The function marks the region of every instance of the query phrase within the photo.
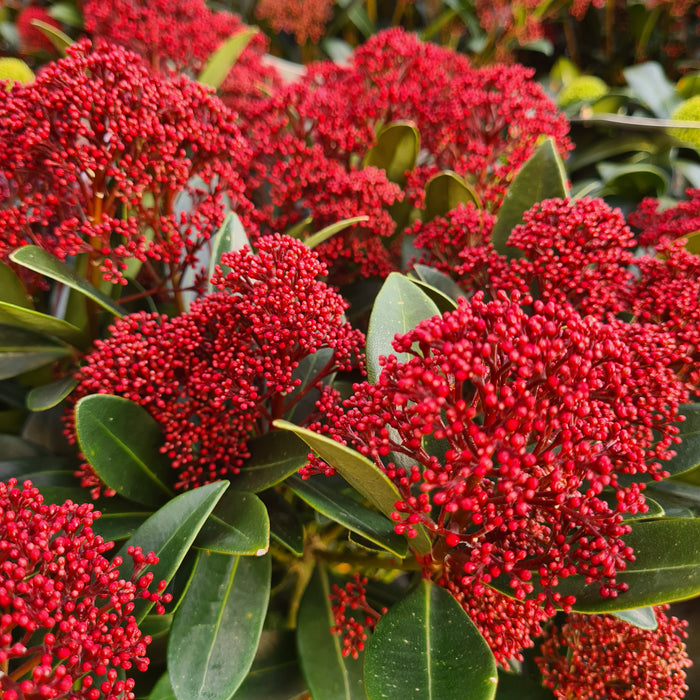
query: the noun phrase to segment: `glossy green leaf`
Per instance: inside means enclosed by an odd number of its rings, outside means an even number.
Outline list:
[[[31,301],[22,283],[10,266],[0,260],[0,300],[7,303],[24,308],[31,309],[32,305]]]
[[[315,408],[315,403],[319,396],[320,389],[334,380],[335,373],[326,374],[319,378],[322,372],[326,372],[329,363],[333,364],[334,350],[329,347],[321,347],[316,352],[302,358],[292,375],[293,381],[301,382],[293,391],[285,395],[285,406],[283,418],[292,422],[302,422]],[[317,384],[313,389],[308,388],[311,383]]]
[[[52,363],[62,358],[68,357],[72,354],[69,349],[57,347],[54,349],[40,350],[31,350],[27,348],[23,351],[3,351],[0,355],[0,379],[4,379],[17,376]]]
[[[454,302],[461,298],[466,296],[464,290],[450,277],[446,274],[434,268],[421,264],[417,264],[413,266],[415,272],[423,282],[438,290],[444,295]]]
[[[159,450],[163,440],[161,428],[145,409],[135,403],[124,398],[106,394],[93,394],[80,399],[75,408],[75,423],[77,436],[81,451],[105,484],[127,499],[149,506],[157,507],[175,494],[170,486],[173,471],[168,459]]]
[[[396,334],[402,335],[413,329],[419,322],[440,314],[435,303],[412,281],[403,275],[393,272],[388,276],[376,298],[369,322],[366,346],[367,375],[370,382],[375,383],[381,371],[379,356],[397,355],[400,361],[407,361],[410,356],[406,353],[397,354],[391,345]]]
[[[325,567],[317,566],[304,594],[299,608],[297,620],[297,645],[302,671],[312,697],[337,700],[367,700],[363,685],[362,656],[357,659],[342,656],[342,645],[340,636],[331,633],[330,629],[335,623],[329,598],[332,585]]]
[[[296,472],[305,465],[309,451],[307,444],[293,434],[287,431],[273,431],[265,435],[254,438],[249,442],[250,457],[246,462],[240,473],[231,477],[232,487],[238,490],[257,493],[277,484]]]
[[[658,626],[658,622],[653,607],[647,606],[642,608],[638,608],[621,611],[614,613],[614,616],[640,629],[647,630],[655,630]]]
[[[241,54],[258,31],[256,28],[250,27],[245,29],[238,31],[224,42],[210,57],[198,77],[198,82],[218,89],[222,84]]]
[[[122,548],[123,563],[120,568],[124,578],[130,578],[133,572],[133,561],[126,553],[129,546],[139,546],[146,552],[154,551],[159,559],[157,564],[148,566],[144,571],[151,571],[154,575],[154,581],[170,581],[180,565],[201,528],[228,486],[228,482],[221,481],[205,485],[179,495],[164,505],[143,523]],[[137,601],[134,613],[137,622],[144,619],[154,604],[144,599]]]
[[[574,153],[567,162],[566,166],[568,173],[573,173],[580,169],[626,153],[641,153],[656,154],[662,149],[662,140],[666,139],[665,135],[661,136],[636,133],[617,134],[615,139],[604,139],[596,142],[592,145]]]
[[[23,307],[0,301],[0,324],[19,327],[27,331],[54,337],[81,348],[86,346],[87,340],[82,330],[64,320]]]
[[[439,216],[443,216],[460,205],[472,203],[480,208],[480,203],[478,197],[461,176],[451,170],[446,170],[430,178],[425,187],[425,206],[423,216],[423,221],[428,222]]]
[[[669,118],[673,110],[680,99],[675,93],[674,85],[668,81],[660,64],[656,62],[652,61],[628,67],[623,70],[625,79],[635,94],[651,111],[657,117],[663,119]]]
[[[634,164],[598,163],[597,169],[604,183],[603,195],[613,194],[635,200],[640,199],[644,196],[662,196],[668,188],[668,177],[664,170],[654,165],[641,163]]]
[[[301,673],[297,656],[293,630],[263,630],[257,653],[250,670],[243,683],[234,695],[232,700],[290,700],[297,697],[306,689]]]
[[[71,393],[78,383],[76,379],[71,375],[67,375],[51,383],[33,388],[27,395],[27,408],[32,411],[42,411],[47,410],[59,404]]]
[[[364,166],[372,166],[384,170],[389,181],[396,183],[403,187],[406,181],[406,173],[415,167],[420,147],[420,135],[415,125],[410,122],[393,122],[388,124],[378,133],[375,145],[369,150],[364,159]]]
[[[197,560],[193,576],[182,603],[174,618],[168,645],[168,663],[170,682],[178,700],[229,700],[248,674],[257,650],[270,594],[271,557],[247,557],[208,553],[202,553]]]
[[[679,413],[685,417],[684,421],[678,424],[681,443],[673,446],[676,456],[663,464],[663,469],[667,471],[673,476],[683,474],[682,478],[690,483],[700,484],[700,403],[685,404],[680,407]]]
[[[629,584],[629,591],[619,594],[617,598],[601,598],[597,584],[585,584],[580,576],[561,580],[556,590],[563,595],[574,594],[577,599],[573,609],[582,612],[614,612],[680,600],[698,595],[700,591],[700,518],[683,519],[659,519],[632,523],[632,532],[624,537],[625,543],[633,548],[636,560],[627,564],[626,570],[617,576],[617,580]]]
[[[508,240],[514,227],[522,222],[523,214],[539,202],[552,198],[564,198],[568,195],[567,180],[563,162],[552,139],[548,138],[539,147],[518,172],[509,187],[498,213],[498,217],[491,235],[491,240],[497,252],[508,257],[519,257],[520,253],[518,249],[508,245]]]
[[[495,696],[498,679],[495,660],[485,640],[469,617],[452,595],[443,588],[431,582],[423,580],[418,587],[381,617],[367,647],[365,658],[365,681],[368,698],[372,700],[401,698],[407,700],[453,700],[467,697],[471,700],[489,700]]]
[[[221,226],[213,238],[211,256],[208,270],[207,293],[212,293],[215,289],[211,282],[213,276],[217,265],[221,266],[223,274],[227,274],[231,269],[221,265],[221,257],[223,253],[244,249],[250,250],[250,243],[239,217],[233,212],[229,212],[226,216]]]
[[[675,479],[668,479],[657,482],[649,482],[645,491],[645,500],[649,501],[650,497],[662,507],[667,517],[700,517],[700,485],[684,481],[686,473]],[[693,475],[696,470],[692,470],[688,475]]]
[[[376,465],[358,452],[327,437],[284,421],[279,420],[274,422],[275,427],[293,432],[303,440],[323,459],[330,465],[357,491],[363,496],[378,510],[389,518],[395,509],[395,503],[402,499],[396,487]],[[423,529],[418,527],[418,535],[410,541],[411,547],[423,555],[430,550],[430,541]]]
[[[61,283],[83,294],[117,317],[123,316],[126,312],[108,296],[96,288],[84,279],[76,275],[71,268],[57,258],[46,251],[36,246],[29,245],[19,248],[10,254],[10,259],[20,265]]]
[[[66,48],[72,45],[73,40],[58,28],[52,25],[37,19],[32,19],[31,24],[49,39],[61,56],[66,56]]]
[[[440,314],[451,312],[457,308],[457,304],[446,294],[421,279],[412,279],[413,283],[417,285],[435,304]]]
[[[269,548],[270,527],[267,511],[262,501],[252,493],[230,490],[222,496],[212,514],[202,528],[194,544],[198,548],[213,552],[225,554],[263,555]]]
[[[291,489],[310,506],[327,517],[343,525],[352,531],[401,558],[407,556],[407,543],[405,538],[394,533],[394,523],[384,516],[367,508],[357,501],[339,491],[336,483],[324,476],[317,476],[304,481],[299,477],[291,477],[287,482]]]
[[[313,249],[333,236],[341,231],[346,229],[355,224],[369,220],[369,216],[363,215],[361,216],[351,217],[327,226],[319,231],[304,239],[304,243],[308,248]]]
[[[149,700],[177,700],[171,685],[168,673],[166,671],[159,679],[154,686],[149,696]]]
[[[262,498],[268,510],[270,521],[271,538],[297,556],[304,556],[304,533],[303,526],[294,507],[278,493],[273,489],[262,494]]]

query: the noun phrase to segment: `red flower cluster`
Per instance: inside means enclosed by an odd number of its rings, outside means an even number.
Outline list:
[[[398,226],[381,210],[401,198],[397,187],[386,181],[384,171],[371,175],[372,182],[365,185],[361,199],[350,183],[371,169],[362,169],[362,159],[374,144],[381,128],[395,121],[410,121],[420,131],[421,149],[419,163],[407,176],[405,193],[415,206],[422,206],[425,185],[434,174],[449,168],[465,178],[490,212],[497,209],[513,176],[534,151],[543,135],[554,137],[562,154],[570,149],[565,118],[531,78],[532,72],[520,66],[472,67],[466,57],[418,39],[398,28],[377,34],[355,52],[352,65],[343,67],[327,62],[311,65],[305,78],[273,98],[265,121],[260,123],[252,139],[261,171],[251,183],[251,198],[255,201],[261,230],[283,230],[312,216],[315,230],[331,222],[324,208],[329,190],[336,197],[346,191],[353,197],[352,207],[343,206],[345,216],[366,214],[372,217],[321,249],[326,260],[333,261],[345,254],[362,267],[361,274],[380,274],[399,265],[400,240],[390,236]],[[359,239],[370,241],[363,250],[352,250],[352,241]]]
[[[425,562],[428,575],[449,560],[451,571],[461,570],[460,585],[479,595],[485,585],[503,576],[518,599],[534,596],[550,614],[556,604],[567,608],[574,601],[555,592],[559,579],[576,574],[599,584],[602,595],[613,597],[626,588],[614,578],[634,556],[622,539],[630,528],[622,522],[623,514],[646,511],[640,485],[621,486],[618,475],[646,473],[660,479],[660,461],[674,454],[668,448],[677,441],[678,407],[688,396],[669,365],[679,359],[642,326],[598,322],[593,316],[581,317],[571,306],[500,293],[488,304],[478,292],[469,301],[461,299],[457,311],[427,320],[394,341],[394,351],[411,355],[407,363],[389,355],[376,384],[356,384],[354,395],[344,402],[345,414],[330,415],[329,433],[372,459],[397,487],[402,497],[396,504],[396,532],[413,536],[421,524],[433,538],[433,560]],[[600,495],[606,487],[614,493],[617,505],[612,507]],[[401,466],[390,460],[393,454],[402,456]],[[311,461],[307,474],[320,466]]]
[[[302,44],[307,40],[316,43],[322,38],[325,26],[332,16],[332,8],[335,0],[262,0],[257,5],[256,12],[257,18],[269,21],[274,31],[293,33],[298,44]]]
[[[574,697],[578,700],[682,700],[687,690],[685,669],[692,665],[682,640],[688,636],[684,629],[688,623],[664,614],[669,605],[654,607],[658,628],[652,631],[640,629],[613,616],[571,614],[561,628],[553,627],[548,638],[541,647],[542,656],[537,659],[546,686],[552,689],[556,698],[563,700]]]
[[[347,305],[333,289],[317,278],[327,273],[315,254],[300,242],[280,234],[259,239],[257,255],[245,250],[222,255],[222,264],[232,269],[227,275],[219,270],[213,280],[219,291],[196,301],[188,312],[172,319],[140,312],[116,321],[107,340],[99,340],[76,376],[80,382],[72,397],[73,401],[94,392],[121,395],[145,407],[162,427],[165,437],[164,451],[178,471],[176,488],[191,488],[239,471],[248,454],[247,443],[251,435],[269,432],[272,421],[280,417],[331,374],[354,367],[360,359],[364,338],[343,319]],[[295,371],[304,359],[320,352],[327,362],[305,387]],[[99,493],[101,483],[88,464],[79,472],[84,484]],[[68,439],[76,442],[72,411],[66,418]]]
[[[143,283],[149,289],[160,289],[167,283],[177,289],[183,268],[194,263],[198,249],[220,225],[229,205],[245,207],[240,174],[246,167],[248,152],[231,112],[206,88],[182,76],[170,80],[151,75],[138,57],[118,47],[106,44],[92,51],[86,39],[69,48],[67,57],[45,67],[34,82],[25,86],[15,85],[0,104],[0,187],[0,256],[4,257],[13,249],[27,243],[37,244],[62,258],[87,252],[95,277],[125,284],[123,273],[130,260],[149,261],[143,270]],[[186,212],[177,202],[180,196],[189,199]],[[166,265],[166,272],[159,272],[158,265]]]
[[[229,37],[247,28],[237,15],[224,11],[212,12],[203,0],[87,0],[84,6],[85,28],[94,38],[116,43],[142,56],[153,70],[164,73],[175,71],[196,75],[201,71],[210,55]],[[269,42],[258,32],[243,51],[221,87],[222,100],[232,109],[244,109],[263,99],[263,93],[275,89],[281,84],[275,70],[261,61]]]
[[[700,230],[700,188],[696,189],[687,189],[686,194],[689,199],[679,202],[674,206],[659,210],[660,202],[654,198],[647,198],[642,201],[637,210],[629,216],[630,225],[640,230],[639,237],[639,243],[644,246],[651,246],[664,245],[671,241],[690,235]]]
[[[144,568],[159,561],[152,552],[145,556],[139,548],[128,548],[134,563],[134,573],[129,581],[123,579],[118,568],[122,562],[120,556],[108,561],[103,555],[115,545],[93,534],[92,523],[101,515],[89,504],[45,505],[38,490],[26,481],[20,489],[12,478],[7,484],[0,481],[0,667],[0,693],[4,700],[30,700],[34,698],[65,698],[69,700],[125,700],[133,697],[133,679],[119,680],[117,669],[145,671],[149,662],[145,652],[151,638],[142,635],[132,614],[135,601],[143,597],[155,603],[161,613],[162,603],[170,600],[170,595],[160,595],[166,583],[161,581],[156,594],[148,591],[153,574],[140,575]]]

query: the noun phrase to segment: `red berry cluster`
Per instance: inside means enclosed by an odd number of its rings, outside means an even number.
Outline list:
[[[378,131],[391,122],[407,121],[418,127],[421,150],[418,165],[406,175],[405,196],[414,206],[422,206],[426,182],[436,173],[449,168],[465,178],[490,213],[497,209],[512,178],[537,147],[542,137],[552,136],[563,154],[571,148],[566,120],[533,79],[532,72],[520,66],[473,67],[465,57],[430,43],[421,43],[415,36],[397,28],[376,34],[354,53],[351,66],[341,66],[328,62],[311,65],[304,79],[275,96],[251,140],[258,152],[255,159],[261,170],[251,182],[250,197],[256,202],[256,223],[264,230],[284,230],[312,216],[314,230],[333,222],[330,216],[368,215],[371,220],[357,225],[321,248],[325,260],[346,264],[345,255],[359,266],[359,274],[384,274],[400,265],[401,241],[393,233],[403,234],[406,223],[394,207],[398,225],[383,210],[403,198],[396,185],[386,180],[386,172],[362,167],[364,155],[375,145]],[[360,190],[353,186],[358,178],[370,178]],[[349,199],[333,207],[328,200]]]
[[[93,393],[108,393],[123,396],[145,407],[163,428],[165,442],[163,449],[178,472],[176,488],[191,488],[237,472],[249,454],[246,447],[251,435],[269,432],[272,423],[334,372],[352,369],[360,359],[364,336],[351,328],[343,316],[347,306],[341,296],[319,279],[327,270],[314,253],[299,241],[278,234],[259,238],[257,255],[245,250],[222,255],[222,264],[233,271],[225,273],[219,268],[212,281],[220,290],[193,303],[190,311],[172,319],[154,314],[136,313],[119,320],[110,329],[110,338],[98,341],[76,376],[80,382],[71,400]],[[301,361],[317,353],[326,360],[310,383],[301,388],[302,380],[295,372]],[[80,474],[84,484],[99,491],[101,484],[89,465],[84,465]],[[66,435],[76,441],[72,412],[67,417]]]
[[[171,80],[151,75],[136,55],[107,43],[93,50],[86,39],[68,48],[68,57],[46,66],[34,82],[25,86],[15,85],[0,103],[0,255],[4,257],[15,248],[32,242],[62,258],[86,252],[97,278],[126,284],[123,273],[130,261],[144,261],[142,284],[151,289],[178,285],[183,268],[194,263],[198,250],[221,223],[229,205],[245,206],[240,175],[249,155],[232,113],[206,88],[181,75]],[[180,197],[189,200],[186,210],[179,204]]]
[[[685,670],[692,665],[682,640],[688,636],[684,629],[688,623],[664,614],[669,605],[654,607],[658,627],[654,630],[641,629],[610,615],[594,615],[570,614],[562,628],[553,626],[541,649],[542,656],[536,659],[546,686],[552,689],[556,698],[563,700],[574,698],[578,700],[681,700],[688,689]]]
[[[333,0],[260,0],[256,9],[256,14],[259,19],[267,20],[275,32],[286,32],[294,35],[297,43],[302,44],[308,40],[316,44],[323,36],[325,26],[332,16]]]
[[[427,320],[394,341],[394,351],[411,355],[404,363],[393,355],[383,359],[383,371],[375,384],[356,384],[354,395],[344,402],[345,413],[330,415],[330,433],[372,459],[397,487],[401,496],[394,515],[397,533],[415,536],[418,525],[424,527],[433,538],[433,558],[426,571],[449,558],[451,570],[461,570],[461,585],[480,587],[504,576],[517,599],[536,598],[550,614],[556,605],[568,608],[574,600],[555,591],[560,579],[576,574],[599,584],[602,595],[614,597],[627,586],[616,581],[616,575],[634,555],[622,540],[630,528],[622,522],[623,514],[646,511],[640,484],[622,486],[617,477],[645,473],[661,478],[661,460],[671,457],[670,446],[677,441],[678,407],[688,396],[670,366],[674,359],[644,327],[617,323],[603,324],[591,316],[581,317],[569,304],[534,301],[515,292],[485,303],[482,292],[460,302],[456,311]],[[614,506],[600,496],[604,488],[614,491]],[[401,465],[394,463],[392,454],[402,456]],[[311,461],[307,473],[320,466]]]
[[[117,669],[145,671],[149,663],[145,652],[151,637],[143,636],[132,614],[135,601],[144,598],[155,603],[159,612],[171,596],[161,594],[166,582],[161,582],[157,592],[148,592],[154,574],[139,575],[146,566],[157,563],[158,559],[152,552],[145,556],[139,548],[129,548],[128,555],[133,558],[134,573],[127,581],[120,574],[121,557],[114,557],[111,562],[104,556],[114,545],[93,534],[92,524],[101,515],[89,504],[45,505],[38,490],[27,481],[19,488],[15,478],[6,483],[0,481],[0,669],[0,693],[4,700],[25,700],[60,698],[75,700],[125,700],[133,697],[133,679],[119,680]]]

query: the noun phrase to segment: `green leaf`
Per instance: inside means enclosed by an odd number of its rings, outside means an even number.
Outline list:
[[[660,196],[664,194],[668,186],[668,178],[664,170],[654,165],[641,163],[630,164],[598,163],[597,169],[604,183],[603,195],[609,195],[614,194],[622,197],[637,200],[645,196]]]
[[[123,398],[107,394],[93,394],[80,399],[75,408],[75,423],[77,436],[81,451],[104,483],[124,497],[144,505],[157,507],[175,494],[169,485],[172,475],[172,468],[168,460],[159,450],[163,440],[160,427],[145,409],[133,402]]]
[[[635,561],[627,564],[626,570],[616,576],[617,580],[628,584],[630,589],[614,598],[601,598],[597,584],[585,584],[582,577],[577,576],[561,580],[556,590],[563,595],[574,594],[577,599],[573,607],[577,611],[590,613],[599,612],[607,613],[686,599],[700,594],[700,518],[682,519],[658,519],[632,523],[632,532],[624,537],[625,543],[634,549]]]
[[[568,195],[567,180],[563,162],[552,139],[548,137],[526,162],[518,172],[509,187],[498,213],[498,217],[491,235],[491,240],[497,252],[508,257],[520,257],[518,249],[507,245],[510,234],[514,227],[522,222],[523,214],[536,204],[544,200],[554,198],[564,198]]]
[[[270,557],[246,557],[218,554],[202,553],[198,558],[193,576],[184,599],[174,618],[168,645],[168,665],[171,685],[178,700],[229,700],[246,677],[256,653],[269,600],[271,569]]]
[[[32,19],[30,24],[37,28],[41,33],[45,35],[57,50],[61,56],[66,56],[66,48],[72,45],[73,40],[58,28],[52,25],[37,19]]]
[[[267,511],[262,501],[252,493],[229,490],[219,501],[212,514],[202,528],[194,544],[198,548],[221,554],[261,555],[268,551],[269,546],[270,528]]]
[[[675,457],[663,463],[663,468],[673,476],[682,475],[683,480],[700,485],[700,403],[685,404],[680,407],[679,413],[685,417],[684,421],[678,424],[680,437],[682,442],[673,448],[676,453]]]
[[[415,279],[411,278],[411,281],[419,287],[435,304],[440,314],[451,312],[457,308],[457,304],[447,295],[435,287],[427,283],[421,279]]]
[[[450,277],[446,274],[434,268],[421,264],[415,264],[414,267],[415,272],[423,282],[440,292],[454,302],[466,296],[464,290]]]
[[[149,696],[149,700],[177,700],[171,685],[168,673],[166,671],[159,679],[151,691]]]
[[[451,170],[446,170],[430,178],[425,187],[425,206],[423,216],[423,221],[428,222],[439,216],[443,216],[460,205],[472,203],[480,208],[480,202],[476,194],[461,176]]]
[[[652,606],[646,606],[646,607],[627,610],[614,613],[614,616],[640,629],[647,630],[656,630],[658,626],[658,622]]]
[[[71,268],[57,258],[46,251],[36,246],[29,245],[19,248],[10,254],[10,259],[14,262],[78,291],[117,317],[125,315],[126,311],[105,294],[83,279],[75,275]]]
[[[649,501],[650,496],[659,504],[667,517],[700,517],[700,486],[682,480],[686,474],[679,476],[678,480],[670,479],[648,483],[645,492],[645,500]]]
[[[284,421],[278,420],[274,422],[275,427],[293,432],[303,440],[324,460],[330,465],[357,491],[363,496],[378,510],[389,518],[395,510],[395,502],[402,500],[397,488],[375,464],[358,452],[327,437]],[[409,542],[412,548],[422,555],[430,551],[430,540],[422,527],[417,527],[418,535]]]
[[[294,554],[301,557],[304,553],[304,533],[303,526],[294,507],[273,489],[264,493],[262,497],[269,513],[271,535],[273,539]]]
[[[45,411],[57,405],[71,393],[79,382],[71,375],[67,375],[51,383],[33,388],[27,395],[27,408],[32,411]]]
[[[62,23],[74,27],[79,28],[83,28],[83,19],[81,14],[74,5],[69,2],[58,2],[60,3],[53,4],[47,9],[49,16]]]
[[[84,348],[88,340],[82,330],[64,320],[23,307],[0,301],[0,324],[22,328],[24,330],[55,337],[80,348]]]
[[[222,84],[241,54],[258,31],[256,28],[251,27],[238,31],[223,43],[209,58],[204,68],[198,76],[198,82],[218,89]]]
[[[54,349],[47,349],[42,351],[26,349],[18,352],[4,351],[0,354],[0,379],[5,379],[17,376],[52,363],[61,358],[69,357],[72,354],[68,348],[55,347]]]
[[[567,162],[567,170],[570,174],[588,166],[626,153],[640,153],[657,154],[661,149],[662,145],[658,136],[647,134],[629,133],[631,134],[618,134],[615,139],[606,139],[595,142],[590,146],[572,155]],[[667,138],[662,135],[662,139]]]
[[[148,566],[143,570],[153,572],[155,582],[170,581],[177,570],[202,526],[229,485],[227,481],[220,481],[199,487],[175,497],[157,511],[134,533],[121,550],[124,561],[120,569],[124,578],[130,579],[133,572],[133,560],[126,554],[128,546],[140,546],[145,553],[152,551],[159,557],[158,564]],[[137,602],[133,613],[137,623],[144,619],[154,604],[143,599]]]
[[[330,238],[337,233],[355,224],[369,220],[369,216],[363,215],[361,216],[351,217],[327,226],[305,239],[304,243],[309,249],[313,249]]]
[[[355,659],[343,656],[340,636],[330,632],[331,627],[335,624],[330,601],[331,585],[327,570],[318,564],[305,591],[299,608],[297,620],[297,644],[302,671],[312,697],[321,699],[346,700],[366,700],[362,675],[362,657]]]
[[[268,434],[254,438],[249,443],[249,448],[251,455],[238,475],[232,476],[230,480],[233,488],[243,491],[249,491],[257,493],[277,484],[296,472],[305,465],[309,451],[307,445],[292,433],[285,431],[273,431]]]
[[[337,485],[330,479],[324,476],[316,476],[305,481],[298,477],[291,477],[287,482],[291,489],[310,506],[327,517],[343,525],[352,531],[401,558],[407,556],[407,543],[405,538],[394,533],[394,523],[387,518],[367,508],[357,501],[338,490]]]
[[[298,696],[304,691],[305,685],[300,671],[293,630],[263,630],[257,653],[250,670],[243,683],[234,695],[232,700],[289,700]]]
[[[214,237],[212,243],[212,248],[208,272],[207,293],[211,293],[215,291],[215,287],[212,285],[211,280],[217,265],[221,266],[222,271],[225,276],[231,269],[221,264],[221,257],[223,253],[244,249],[250,250],[250,243],[243,226],[237,214],[233,212],[229,212],[226,216],[221,226]]]
[[[0,300],[7,303],[24,308],[31,309],[32,305],[31,301],[22,283],[10,266],[5,263],[0,261]]]
[[[406,182],[406,172],[411,171],[415,167],[420,145],[420,135],[414,123],[397,121],[383,127],[377,136],[376,144],[367,153],[362,164],[366,167],[371,166],[384,170],[389,180],[403,187]]]
[[[285,411],[283,418],[290,421],[302,422],[315,408],[315,403],[323,386],[333,382],[336,373],[331,373],[319,378],[319,376],[333,360],[335,351],[329,347],[322,347],[315,352],[302,358],[292,375],[293,381],[300,381],[299,385],[290,393],[285,396]],[[309,385],[315,382],[317,386],[313,389],[308,389]],[[296,398],[303,393],[302,398]]]
[[[533,678],[527,676],[504,672],[499,669],[498,678],[498,684],[496,696],[496,700],[554,700],[554,696],[551,690],[544,687]]]
[[[464,697],[467,689],[469,700],[489,700],[495,697],[498,680],[495,660],[486,642],[472,621],[453,596],[443,588],[424,579],[415,590],[394,606],[380,619],[367,647],[365,658],[365,682],[368,699],[393,698],[424,700],[453,700],[458,697]]]
[[[675,106],[681,99],[675,95],[674,85],[668,81],[660,64],[656,62],[652,61],[628,67],[623,70],[625,79],[636,95],[650,110],[657,117],[663,119],[669,118]]]
[[[375,301],[370,318],[366,346],[367,375],[370,382],[375,383],[380,375],[379,357],[394,354],[401,361],[406,362],[410,357],[407,353],[397,354],[391,345],[396,334],[402,335],[413,329],[420,322],[439,314],[438,306],[412,281],[400,273],[392,272],[385,281]]]

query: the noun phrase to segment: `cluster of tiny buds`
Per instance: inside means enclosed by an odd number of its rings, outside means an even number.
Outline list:
[[[123,562],[119,555],[110,561],[103,556],[114,546],[93,533],[92,525],[100,515],[91,504],[77,504],[67,501],[61,505],[45,504],[39,491],[27,480],[20,488],[14,478],[0,483],[0,689],[3,700],[24,700],[69,698],[73,700],[128,700],[133,697],[134,679],[118,677],[118,669],[145,671],[150,663],[145,651],[151,639],[141,633],[133,613],[137,600],[146,600],[161,614],[172,596],[163,593],[166,583],[162,582],[152,592],[153,573],[143,570],[159,561],[153,551],[146,554],[138,547],[127,547],[127,554],[133,561],[133,572],[129,579],[123,578],[119,568]]]

